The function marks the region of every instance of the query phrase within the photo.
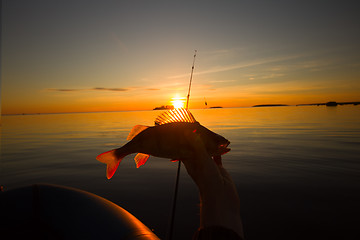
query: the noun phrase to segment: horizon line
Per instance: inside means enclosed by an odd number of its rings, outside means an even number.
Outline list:
[[[22,115],[36,115],[57,114],[66,114],[87,113],[96,113],[117,112],[122,112],[143,111],[156,111],[158,110],[150,109],[140,109],[135,110],[125,110],[105,111],[89,111],[61,112],[47,112],[39,113],[41,112],[29,113],[1,113],[0,117],[1,116]],[[320,103],[312,103],[294,104],[290,105],[286,104],[275,103],[271,104],[258,104],[250,106],[246,106],[228,107],[220,107],[223,108],[250,108],[256,106],[262,106],[260,105],[271,107],[279,107],[275,105],[280,105],[285,107],[288,106],[307,106],[322,105],[326,105],[326,103],[330,102],[334,102],[338,104],[339,105],[349,105],[351,104],[356,105],[360,104],[360,101],[343,102],[329,101],[328,102]],[[193,109],[214,109],[211,107],[207,107],[205,108],[190,108]]]

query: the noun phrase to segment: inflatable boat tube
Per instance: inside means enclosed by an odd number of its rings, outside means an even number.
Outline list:
[[[103,198],[88,192],[77,189],[62,186],[41,184],[38,184],[30,186],[11,190],[0,193],[0,239],[91,239],[146,240],[160,239],[155,234],[135,217],[124,209],[113,203]]]

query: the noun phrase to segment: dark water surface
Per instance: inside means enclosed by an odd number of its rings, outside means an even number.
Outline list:
[[[237,186],[241,201],[241,207],[246,239],[359,239],[360,197],[360,106],[312,107],[282,107],[191,110],[195,117],[201,124],[229,139],[232,150],[223,157],[224,166],[229,170]],[[112,179],[107,181],[105,174],[105,165],[95,160],[97,154],[125,144],[127,136],[132,127],[138,124],[151,125],[160,111],[138,111],[130,112],[30,115],[2,116],[0,182],[7,190],[36,183],[50,183],[79,188],[102,196],[125,208],[141,220],[161,238],[165,237],[170,213],[177,163],[172,163],[165,159],[151,157],[143,167],[136,169],[133,159],[135,154],[130,155],[124,159]],[[199,222],[198,195],[197,189],[182,167],[175,225],[174,239],[190,239]]]

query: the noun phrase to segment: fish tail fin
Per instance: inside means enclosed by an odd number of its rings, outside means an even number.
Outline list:
[[[143,165],[145,164],[149,157],[149,155],[147,154],[139,153],[135,156],[134,160],[136,164],[137,169],[138,168]]]
[[[97,156],[96,159],[101,162],[107,164],[107,168],[106,173],[108,179],[111,179],[118,167],[123,157],[117,157],[115,153],[115,149],[103,153]]]

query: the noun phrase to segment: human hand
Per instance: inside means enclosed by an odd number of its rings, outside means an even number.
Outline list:
[[[182,160],[188,173],[198,187],[200,194],[201,203],[200,222],[200,228],[215,226],[221,226],[235,231],[239,236],[243,237],[243,232],[240,214],[240,203],[236,187],[230,175],[223,167],[221,163],[221,156],[217,156],[213,158],[208,154],[202,141],[199,135],[195,133],[190,132],[185,134],[187,141],[193,152],[193,157],[190,159],[184,159]]]

